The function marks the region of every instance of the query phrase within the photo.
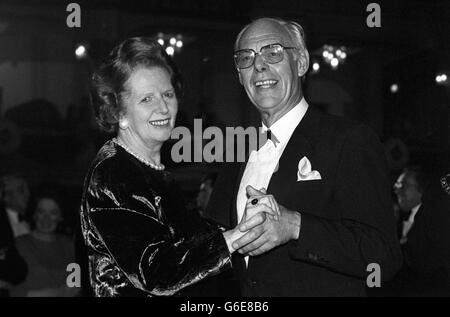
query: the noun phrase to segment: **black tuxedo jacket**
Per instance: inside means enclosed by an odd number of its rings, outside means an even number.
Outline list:
[[[422,204],[415,218],[414,224],[411,229],[408,235],[408,240],[404,247],[405,264],[402,273],[407,272],[408,274],[403,274],[402,287],[400,295],[419,296],[450,296],[450,196],[441,185],[439,181],[440,177],[433,177],[430,185],[425,191],[423,197]],[[449,173],[450,169],[446,171]]]
[[[245,296],[364,296],[369,263],[380,264],[382,282],[392,277],[401,265],[401,253],[396,234],[395,220],[390,197],[390,184],[387,174],[383,149],[378,139],[372,131],[363,125],[341,118],[324,114],[310,106],[291,137],[279,161],[279,168],[272,176],[267,192],[274,195],[278,203],[290,209],[301,213],[301,226],[299,238],[257,257],[250,257],[247,269],[242,256],[235,252],[233,264],[241,284],[241,292]],[[206,214],[217,222],[233,227],[237,224],[236,197],[246,163],[233,163],[225,167],[218,179]],[[312,164],[312,169],[320,172],[322,180],[297,181],[298,162],[305,155]]]

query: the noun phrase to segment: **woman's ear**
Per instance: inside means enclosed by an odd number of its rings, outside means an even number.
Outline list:
[[[125,130],[123,129],[127,129],[129,124],[128,120],[125,115],[124,112],[121,111],[119,115],[119,121],[118,119],[119,128]]]
[[[122,119],[119,120],[119,127],[122,129],[127,129],[128,127],[128,122],[127,120],[122,118]]]

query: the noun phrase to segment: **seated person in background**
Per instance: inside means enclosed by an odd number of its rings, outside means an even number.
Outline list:
[[[400,215],[398,223],[398,235],[400,240],[400,244],[403,245],[407,242],[407,236],[413,225],[415,217],[422,203],[422,198],[423,192],[426,186],[425,175],[421,167],[417,166],[405,168],[394,184],[394,191],[397,197],[398,205],[400,209]]]
[[[3,198],[9,222],[14,235],[14,237],[29,233],[29,225],[26,220],[26,216],[30,199],[30,193],[29,186],[23,177],[11,174],[9,175],[5,175],[1,180],[1,185],[3,192]]]
[[[73,242],[67,237],[58,233],[58,227],[63,219],[63,214],[59,200],[55,193],[45,193],[36,197],[36,207],[33,213],[33,229],[29,234],[23,235],[16,239],[16,243],[20,254],[25,258],[29,268],[29,272],[25,281],[12,289],[11,295],[15,297],[23,297],[27,296],[34,297],[61,297],[74,296],[78,290],[75,288],[69,288],[66,284],[66,279],[68,274],[66,270],[67,265],[74,262],[74,250]]]
[[[402,268],[392,281],[388,283],[384,289],[384,296],[450,296],[450,184],[450,167],[446,166],[434,169],[426,173],[428,182],[421,182],[421,173],[418,178],[406,170],[406,175],[410,175],[410,191],[416,191],[415,197],[419,196],[418,192],[420,191],[420,201],[418,210],[413,218],[414,225],[411,225],[407,233],[407,239],[404,239],[402,247],[404,261]],[[415,203],[410,203],[410,206],[417,205],[417,198]]]
[[[417,296],[450,296],[450,166],[432,174],[430,184],[425,191],[423,197],[423,202],[416,216],[414,225],[408,235],[408,239],[405,245],[403,246],[405,266],[408,273],[408,279],[405,280],[403,291],[400,295]]]
[[[27,266],[24,260],[18,253],[14,243],[14,237],[2,200],[2,192],[0,189],[0,297],[8,297],[11,286],[20,282],[23,281],[27,273]]]
[[[208,204],[209,200],[210,197],[213,190],[217,175],[216,173],[209,173],[202,178],[198,194],[196,198],[196,201],[197,209],[201,215],[204,215],[204,213]]]

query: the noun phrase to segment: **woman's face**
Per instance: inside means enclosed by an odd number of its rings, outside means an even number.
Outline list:
[[[169,139],[174,126],[178,108],[178,103],[174,88],[171,83],[170,76],[167,70],[161,67],[138,67],[133,72],[125,84],[126,91],[123,100],[125,108],[121,120],[125,120],[126,124],[125,130],[122,126],[118,133],[127,133],[124,130],[136,137],[147,146],[159,144]]]
[[[62,219],[62,216],[60,208],[54,200],[50,198],[41,198],[38,202],[34,215],[34,219],[36,224],[36,230],[43,233],[52,233],[56,231],[58,225]]]

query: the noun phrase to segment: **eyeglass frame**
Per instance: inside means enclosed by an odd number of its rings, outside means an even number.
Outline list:
[[[241,49],[234,52],[234,59],[235,65],[239,70],[242,69],[246,69],[251,67],[254,65],[256,58],[257,55],[261,55],[263,58],[262,50],[270,46],[279,46],[283,49],[282,53],[283,53],[281,60],[277,62],[273,63],[271,63],[265,59],[263,60],[270,64],[276,64],[282,62],[284,58],[284,50],[289,49],[295,49],[299,50],[301,48],[293,47],[286,47],[279,43],[272,43],[274,44],[269,44],[264,46],[260,48],[259,52],[254,51],[256,50],[250,49]],[[237,62],[236,61],[237,53],[241,52],[244,51],[249,51],[253,52],[253,60],[251,64],[247,67],[242,67],[244,68],[239,67]]]

